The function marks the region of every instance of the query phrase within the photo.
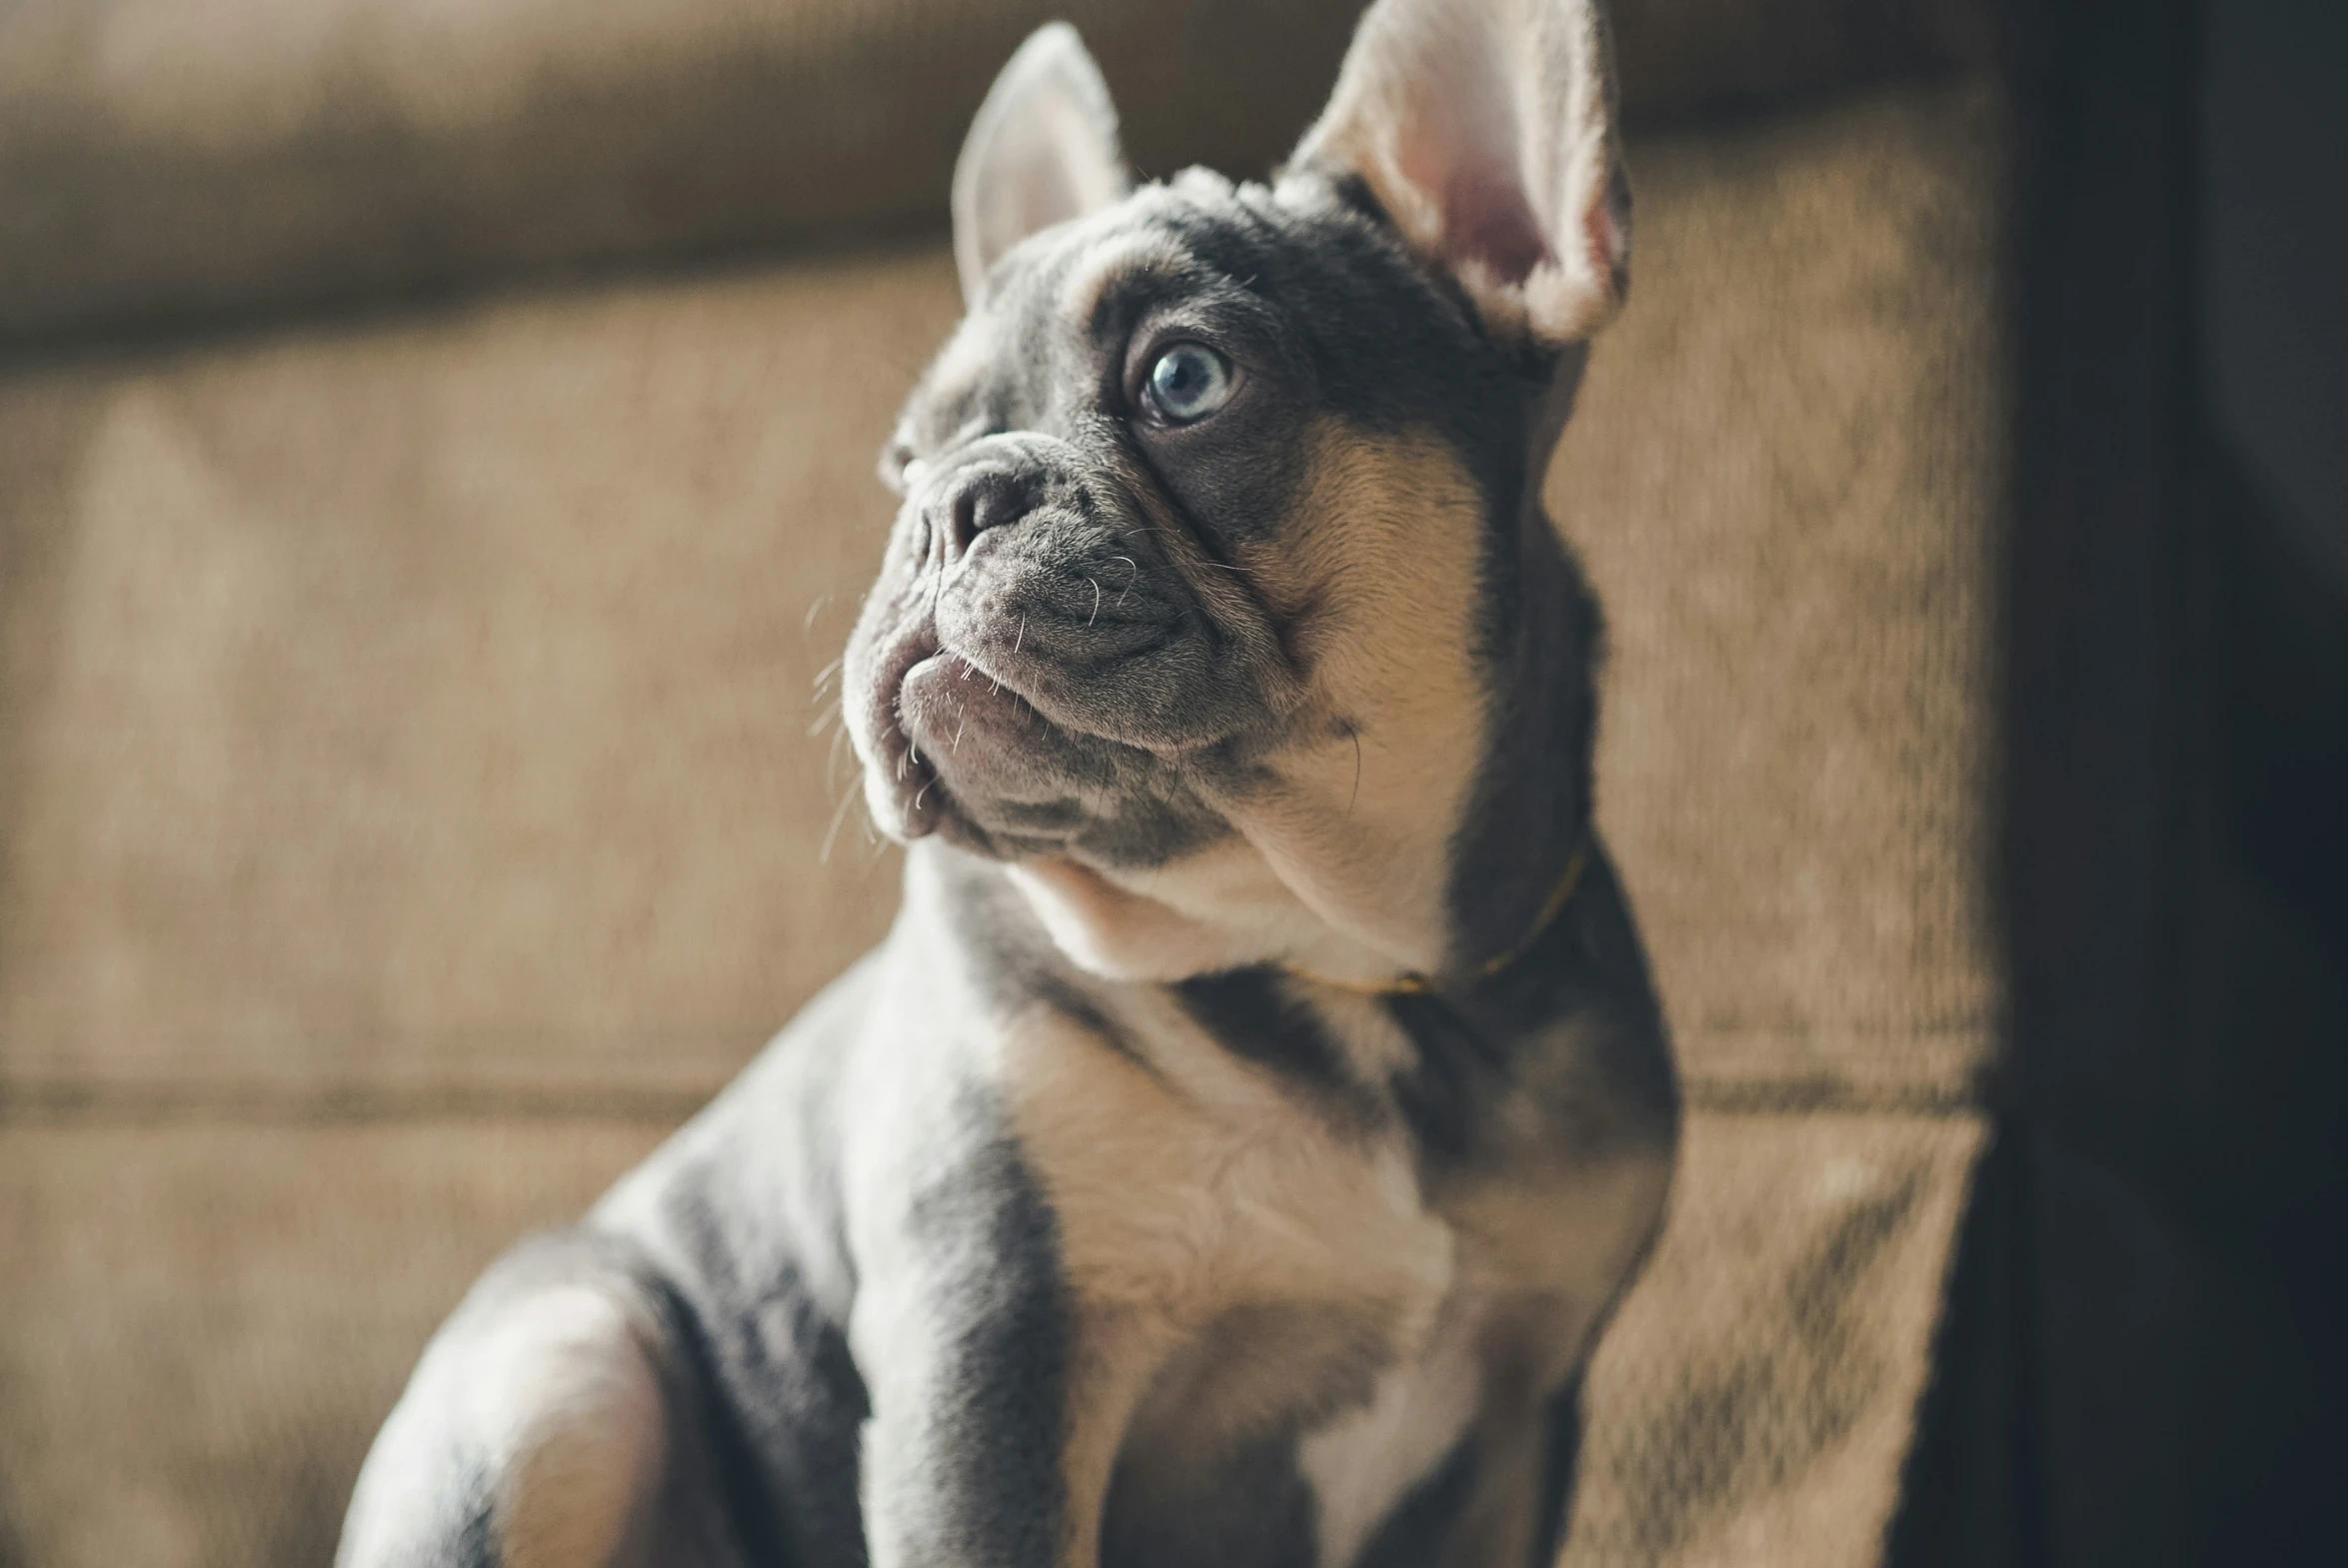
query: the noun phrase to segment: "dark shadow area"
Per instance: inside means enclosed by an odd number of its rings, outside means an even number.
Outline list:
[[[2290,0],[2072,0],[2013,9],[2004,48],[2021,130],[2013,257],[2016,310],[2015,507],[2010,557],[2004,871],[2015,1011],[1993,1150],[1963,1232],[1937,1362],[1890,1555],[1901,1565],[2279,1564],[2334,1560],[2347,1536],[2335,1499],[2348,1459],[2348,486],[2341,482],[2342,246],[2334,147],[2348,137],[2340,80],[2338,15]]]

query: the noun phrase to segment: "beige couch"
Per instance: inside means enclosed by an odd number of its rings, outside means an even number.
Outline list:
[[[1145,167],[1266,164],[1309,115],[1350,23],[1347,5],[731,0],[391,4],[389,0],[35,1],[0,21],[0,1565],[320,1564],[360,1454],[426,1335],[475,1271],[520,1231],[569,1217],[722,1081],[889,917],[896,862],[869,837],[819,687],[876,558],[889,503],[870,470],[893,405],[958,308],[937,225],[955,137],[996,63],[1033,21],[1067,8],[1099,48]],[[1600,349],[1549,498],[1604,595],[1612,626],[1599,807],[1651,940],[1692,1101],[1685,1165],[1663,1251],[1600,1355],[1570,1562],[1867,1564],[1892,1508],[2006,1003],[1989,877],[2003,413],[1997,259],[2003,122],[1970,6],[1622,0],[1638,211],[1633,306]]]

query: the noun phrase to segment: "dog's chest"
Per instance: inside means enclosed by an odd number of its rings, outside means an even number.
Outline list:
[[[1140,1061],[1059,1018],[1032,1013],[1005,1055],[1018,1135],[1054,1210],[1080,1338],[1151,1365],[1123,1444],[1108,1510],[1109,1563],[1353,1564],[1403,1497],[1438,1474],[1469,1433],[1496,1416],[1514,1427],[1565,1377],[1651,1215],[1651,1201],[1610,1162],[1578,1160],[1538,1105],[1493,1104],[1488,1142],[1470,1163],[1431,1167],[1398,1115],[1376,1115],[1213,1046],[1168,1036]]]
[[[1456,1296],[1491,1302],[1609,1294],[1651,1221],[1666,1166],[1661,1149],[1615,1135],[1602,1091],[1571,1067],[1570,1025],[1528,1039],[1521,1082],[1497,1072],[1471,1092],[1474,1104],[1462,1148],[1430,1152],[1376,1079],[1400,1062],[1389,1039],[1345,1044],[1357,1059],[1345,1093],[1246,1058],[1198,1031],[1153,1030],[1136,1049],[1114,1050],[1093,1030],[1049,1009],[1033,1009],[1009,1033],[1000,1063],[1016,1136],[1054,1211],[1072,1295],[1091,1308],[1142,1311],[1191,1334],[1231,1312],[1275,1303],[1320,1311],[1330,1340],[1358,1339],[1372,1322],[1393,1352],[1417,1343]]]
[[[1316,1112],[1266,1069],[1222,1053],[1211,1042],[1170,1035],[1147,1040],[1147,1055],[1111,1050],[1095,1032],[1040,1010],[1017,1025],[1004,1053],[1006,1088],[1020,1145],[1053,1209],[1070,1291],[1085,1312],[1127,1314],[1164,1324],[1164,1334],[1186,1339],[1236,1311],[1271,1305],[1328,1309],[1321,1338],[1356,1339],[1377,1324],[1382,1336],[1424,1322],[1451,1287],[1458,1262],[1453,1226],[1428,1204],[1406,1136]]]

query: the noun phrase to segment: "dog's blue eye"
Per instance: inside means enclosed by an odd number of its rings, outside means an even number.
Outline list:
[[[1216,411],[1230,399],[1233,383],[1232,367],[1224,356],[1198,343],[1180,343],[1169,349],[1156,360],[1149,374],[1147,396],[1156,411],[1173,424],[1190,424]]]

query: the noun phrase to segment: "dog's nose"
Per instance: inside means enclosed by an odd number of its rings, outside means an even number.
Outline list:
[[[1036,485],[1031,478],[1014,471],[992,468],[955,476],[930,503],[927,509],[934,534],[943,541],[948,561],[959,559],[983,532],[1015,523],[1030,513],[1036,505]]]

